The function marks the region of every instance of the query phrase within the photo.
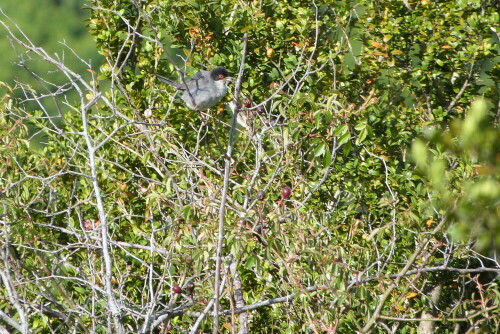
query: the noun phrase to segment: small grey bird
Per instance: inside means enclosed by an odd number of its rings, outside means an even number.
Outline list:
[[[189,79],[185,80],[185,83],[180,83],[159,75],[157,75],[160,80],[173,86],[178,90],[183,92],[181,97],[185,102],[188,107],[194,110],[201,111],[208,109],[216,104],[226,95],[228,83],[234,80],[229,74],[225,67],[218,67],[208,71],[201,71]]]

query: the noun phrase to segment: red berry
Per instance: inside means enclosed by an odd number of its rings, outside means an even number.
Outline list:
[[[248,99],[246,99],[243,101],[243,105],[247,108],[250,108],[252,103],[250,99],[246,98]]]
[[[265,199],[265,192],[262,190],[260,190],[257,194],[257,198],[260,202],[261,201]]]
[[[183,293],[182,292],[182,288],[180,286],[176,285],[172,288],[172,289],[174,293],[179,294]]]
[[[192,282],[188,282],[190,283],[187,283],[186,288],[188,292],[192,294],[194,290],[195,286],[196,285]]]
[[[282,190],[282,198],[285,199],[289,198],[291,194],[291,189],[288,187],[284,187]]]

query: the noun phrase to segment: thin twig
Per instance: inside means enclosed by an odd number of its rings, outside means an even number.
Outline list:
[[[237,118],[239,110],[239,98],[240,90],[244,69],[248,35],[246,32],[243,39],[243,46],[241,56],[241,62],[238,77],[235,86],[234,100],[232,104],[233,115],[226,156],[225,161],[224,182],[220,207],[219,212],[219,224],[217,244],[216,267],[215,271],[214,298],[214,320],[213,333],[216,334],[219,332],[219,313],[220,283],[220,273],[222,258],[222,252],[224,236],[225,213],[231,166],[232,155],[237,123]]]

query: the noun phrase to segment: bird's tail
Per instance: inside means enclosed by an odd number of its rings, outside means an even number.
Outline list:
[[[183,85],[175,81],[165,77],[158,75],[157,76],[159,80],[169,84],[173,86],[178,89]]]

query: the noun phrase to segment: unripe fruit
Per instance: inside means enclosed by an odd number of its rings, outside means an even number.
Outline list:
[[[284,187],[282,190],[282,198],[285,199],[289,198],[291,194],[291,189],[288,187]]]
[[[182,288],[180,286],[176,285],[172,288],[172,291],[177,294],[182,294]]]
[[[275,52],[273,48],[268,48],[266,51],[266,55],[268,58],[272,58],[274,56]]]

